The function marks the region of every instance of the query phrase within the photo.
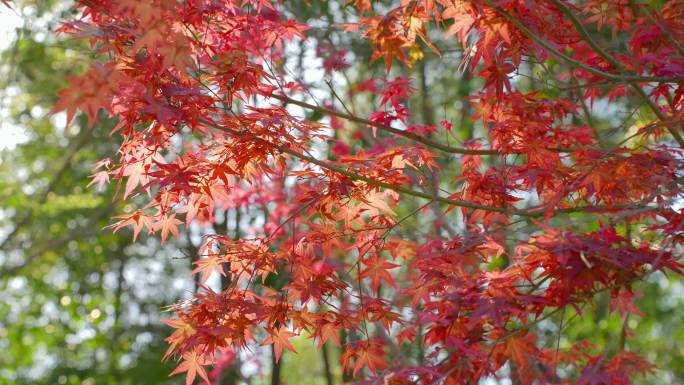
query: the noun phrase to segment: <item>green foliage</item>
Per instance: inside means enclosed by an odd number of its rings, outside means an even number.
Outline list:
[[[15,145],[10,143],[0,154],[0,299],[0,384],[104,384],[177,383],[178,379],[167,378],[174,365],[161,362],[166,331],[159,321],[161,307],[178,299],[193,285],[187,274],[188,262],[175,261],[154,242],[142,247],[130,247],[130,233],[115,234],[105,229],[114,213],[126,210],[111,203],[116,186],[111,186],[101,193],[87,187],[94,162],[113,153],[114,148],[105,140],[114,122],[106,122],[88,128],[84,119],[78,119],[68,130],[64,130],[63,116],[48,115],[56,99],[56,91],[65,85],[64,76],[80,73],[90,60],[82,54],[82,43],[58,40],[49,33],[65,4],[49,1],[17,4],[14,10],[21,15],[23,26],[16,31],[16,38],[0,56],[2,72],[2,121],[22,131],[23,141]]]

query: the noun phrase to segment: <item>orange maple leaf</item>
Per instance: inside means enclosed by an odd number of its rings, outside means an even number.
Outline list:
[[[158,47],[159,52],[163,58],[164,67],[168,68],[173,65],[178,69],[181,70],[185,69],[186,67],[195,68],[196,66],[192,56],[190,46],[188,42],[188,38],[184,35],[180,33],[176,33],[171,37],[170,42],[166,42]]]
[[[93,124],[97,119],[98,110],[107,107],[122,75],[110,65],[103,66],[99,64],[93,66],[86,74],[80,77],[69,77],[69,86],[63,89],[58,92],[59,100],[53,108],[52,114],[66,109],[67,115],[67,126],[71,122],[77,110],[79,109],[88,116],[90,123]]]
[[[355,354],[356,358],[354,367],[353,376],[356,376],[359,371],[365,366],[375,375],[379,370],[389,367],[384,358],[384,351],[383,347],[380,343],[373,341],[366,341],[365,343],[361,344]]]
[[[533,357],[538,356],[538,350],[529,336],[518,333],[509,338],[506,344],[506,354],[522,369],[527,368],[529,364],[528,357]]]
[[[176,348],[180,346],[187,338],[195,334],[195,330],[193,326],[184,319],[163,319],[162,322],[169,326],[173,327],[175,329],[173,333],[168,337],[164,340],[169,344],[169,347],[163,356],[162,360],[166,360],[172,355]]]
[[[198,266],[191,273],[195,274],[202,272],[201,284],[205,284],[210,276],[211,276],[214,270],[218,271],[221,275],[225,276],[226,274],[223,269],[222,263],[218,257],[212,256],[207,257],[194,262],[192,262]]]
[[[367,11],[371,11],[372,13],[372,7],[371,0],[345,0],[345,4],[355,3],[354,4],[358,11],[361,15],[365,13]]]
[[[203,366],[211,364],[211,361],[199,354],[193,351],[194,352],[184,353],[182,356],[184,360],[170,375],[171,376],[184,372],[187,372],[186,377],[186,385],[192,385],[197,374],[208,384],[211,384],[206,371]]]
[[[363,279],[369,277],[372,279],[371,285],[374,292],[377,291],[381,281],[385,281],[394,288],[398,287],[389,273],[388,270],[400,266],[389,262],[383,257],[378,257],[377,253],[361,262],[368,267],[362,271],[359,278]]]
[[[339,331],[342,330],[339,326],[332,322],[326,322],[321,325],[317,332],[319,335],[319,337],[317,345],[317,349],[320,349],[330,339],[334,342],[337,347],[341,347],[341,344],[339,336]]]
[[[148,216],[141,211],[139,210],[130,215],[113,216],[122,220],[107,227],[113,228],[113,232],[115,233],[122,228],[130,225],[134,226],[134,230],[133,239],[135,241],[141,230],[145,227],[149,230],[153,228],[152,224]]]
[[[163,244],[168,237],[170,232],[172,234],[177,238],[179,237],[179,233],[177,225],[184,223],[175,217],[175,213],[170,215],[163,215],[161,220],[160,220],[154,224],[154,231],[158,231],[161,230],[161,243]]]
[[[294,333],[288,331],[284,328],[277,328],[269,331],[270,335],[263,341],[263,345],[274,345],[275,354],[276,358],[276,362],[278,362],[282,354],[283,348],[285,348],[295,353],[297,352],[294,347],[289,340],[291,338],[298,335]]]

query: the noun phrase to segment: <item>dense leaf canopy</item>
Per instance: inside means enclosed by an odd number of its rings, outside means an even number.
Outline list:
[[[663,340],[667,329],[653,327],[653,317],[673,305],[658,302],[660,292],[683,271],[680,259],[684,229],[681,186],[684,113],[684,2],[425,0],[419,1],[97,0],[76,2],[57,32],[77,39],[92,65],[67,79],[52,112],[65,111],[67,123],[80,129],[74,142],[57,174],[71,172],[71,154],[86,143],[108,148],[91,152],[90,187],[104,192],[79,199],[80,189],[51,204],[53,181],[33,197],[36,208],[14,215],[15,228],[6,242],[16,238],[31,249],[16,270],[54,246],[35,246],[33,239],[14,236],[46,206],[63,216],[72,209],[83,215],[80,229],[113,216],[107,238],[114,256],[128,244],[127,230],[143,253],[174,248],[196,276],[194,293],[173,305],[165,359],[177,361],[173,374],[184,374],[187,382],[245,381],[244,366],[265,364],[259,346],[271,345],[271,383],[281,383],[282,358],[303,350],[303,339],[322,351],[326,383],[337,382],[329,348],[338,349],[343,381],[394,384],[468,384],[504,378],[517,383],[629,384],[662,368],[664,382],[681,373],[681,356],[658,363],[644,347],[652,340],[637,333],[650,328],[654,340]],[[119,309],[127,259],[118,257],[117,294]],[[68,220],[49,229],[48,240],[62,239]],[[115,318],[110,334],[129,331]],[[83,174],[69,182],[60,177],[54,182],[69,189]]]

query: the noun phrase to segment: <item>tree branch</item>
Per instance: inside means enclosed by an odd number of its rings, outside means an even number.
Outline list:
[[[350,121],[378,128],[382,130],[423,144],[449,153],[472,155],[497,155],[500,153],[495,150],[481,150],[452,147],[423,137],[415,134],[386,125],[342,112],[309,104],[283,95],[273,94],[269,97],[313,111],[328,115],[335,116]]]
[[[582,62],[578,61],[554,48],[547,42],[528,29],[528,28],[501,7],[496,5],[489,0],[485,0],[486,4],[494,9],[494,10],[513,24],[532,40],[549,52],[556,56],[577,67],[579,67],[597,76],[616,81],[627,81],[671,83],[676,83],[684,81],[684,77],[654,77],[637,75],[635,76],[627,76],[605,72],[592,67]]]
[[[429,200],[433,200],[445,204],[460,207],[493,212],[497,212],[509,215],[517,215],[527,217],[537,217],[545,215],[547,211],[544,207],[537,207],[531,210],[523,210],[484,205],[462,200],[448,198],[410,189],[406,187],[395,185],[375,179],[369,177],[349,170],[343,167],[298,152],[286,146],[272,143],[249,133],[237,131],[220,125],[201,117],[200,122],[205,125],[225,132],[237,137],[241,137],[250,136],[250,139],[264,143],[282,152],[301,160],[335,172],[348,177],[354,180],[362,181],[374,186],[387,189],[408,195]],[[617,210],[640,208],[632,205],[611,207],[595,205],[566,208],[558,208],[553,210],[553,213],[598,212],[613,212]],[[658,207],[646,207],[650,210],[654,210]]]
[[[578,32],[591,48],[600,56],[615,68],[622,72],[626,72],[626,68],[618,60],[613,57],[594,41],[582,24],[572,11],[564,4],[559,0],[551,0],[570,20]],[[622,76],[620,78],[626,80],[628,84],[632,87],[639,97],[645,102],[658,118],[663,123],[667,122],[667,118],[662,112],[655,102],[650,98],[639,85],[635,77],[631,76],[628,77]],[[684,138],[673,128],[667,125],[665,127],[681,147],[684,147]]]

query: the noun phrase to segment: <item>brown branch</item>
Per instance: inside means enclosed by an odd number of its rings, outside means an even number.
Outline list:
[[[318,112],[322,114],[335,116],[353,122],[368,125],[403,137],[443,151],[449,153],[471,155],[482,155],[486,156],[501,155],[498,151],[490,149],[469,149],[449,146],[415,134],[380,123],[342,112],[314,105],[282,95],[272,94],[269,97],[313,111]],[[560,153],[570,153],[576,150],[575,148],[562,148],[550,147],[545,150]]]
[[[286,146],[272,143],[253,134],[234,130],[217,124],[201,117],[200,122],[205,125],[225,132],[237,137],[244,138],[248,135],[250,139],[264,143],[282,152],[301,160],[335,172],[355,180],[365,182],[376,187],[385,188],[400,193],[429,200],[434,200],[441,203],[453,206],[501,213],[509,215],[517,215],[527,217],[536,217],[543,216],[546,212],[545,207],[537,207],[533,209],[523,210],[477,204],[469,201],[448,198],[410,189],[406,187],[395,185],[354,172],[335,164],[300,153]],[[632,205],[610,207],[594,205],[554,209],[552,213],[599,212],[613,212],[617,210],[639,208]],[[648,210],[656,210],[658,207],[647,207]]]
[[[626,81],[672,83],[684,82],[684,77],[656,77],[636,75],[632,75],[628,76],[601,71],[575,59],[559,51],[553,47],[546,41],[538,36],[501,7],[496,5],[489,0],[485,0],[487,5],[494,9],[494,10],[513,24],[532,40],[549,52],[556,56],[577,67],[579,67],[597,76],[616,81]]]
[[[582,37],[597,54],[618,70],[622,72],[627,72],[626,68],[618,60],[613,57],[594,41],[574,13],[564,4],[559,0],[551,0],[568,18]],[[619,78],[625,80],[634,90],[637,94],[649,107],[661,122],[667,122],[667,118],[662,112],[658,106],[644,91],[638,83],[635,76],[620,76]],[[678,131],[666,124],[665,127],[681,147],[684,147],[684,139]]]
[[[253,140],[264,142],[282,152],[304,161],[335,172],[355,180],[362,181],[374,186],[388,189],[409,195],[430,200],[434,199],[442,203],[462,207],[505,213],[516,214],[530,216],[535,216],[523,211],[512,211],[499,207],[489,206],[476,204],[471,202],[440,197],[434,197],[430,194],[395,185],[368,177],[364,175],[356,173],[345,168],[295,151],[288,147],[281,145],[269,142],[256,136],[251,136]],[[235,136],[244,137],[249,134],[244,132],[240,132],[227,127],[221,126],[205,119],[201,119],[202,123]]]
[[[423,144],[429,147],[432,147],[450,153],[473,155],[497,155],[500,153],[495,150],[481,150],[452,147],[423,137],[415,134],[370,120],[362,118],[342,112],[309,104],[283,95],[273,94],[269,97],[313,111],[328,115],[335,116],[349,121],[374,127]]]

